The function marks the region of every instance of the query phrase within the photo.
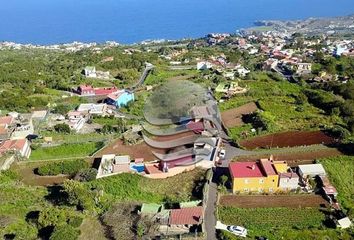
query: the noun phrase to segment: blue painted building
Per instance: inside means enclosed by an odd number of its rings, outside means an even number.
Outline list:
[[[116,106],[118,108],[126,106],[128,103],[135,100],[134,95],[134,93],[126,90],[122,90],[114,93],[112,93],[107,96],[106,103],[112,105]]]

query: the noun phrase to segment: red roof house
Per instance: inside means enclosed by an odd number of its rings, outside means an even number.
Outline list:
[[[80,85],[77,90],[78,94],[83,95],[93,95],[95,94],[94,89],[91,85]]]
[[[237,178],[254,177],[262,177],[264,176],[259,163],[257,162],[232,162],[229,167],[230,169],[230,173],[233,178]]]
[[[198,225],[202,223],[203,219],[203,208],[202,206],[199,206],[195,207],[186,208],[178,209],[172,209],[170,215],[169,221],[169,225]]]
[[[111,94],[118,91],[119,90],[115,87],[111,87],[107,88],[95,88],[94,91],[95,95],[98,96],[102,96]]]
[[[22,157],[24,157],[28,158],[30,155],[31,151],[29,141],[26,139],[18,139],[16,140],[7,140],[1,143],[0,146],[0,155],[4,154],[4,153],[12,151],[16,151],[19,152]]]
[[[5,117],[0,117],[0,126],[4,126],[6,128],[13,123],[14,120],[12,116],[3,116]]]

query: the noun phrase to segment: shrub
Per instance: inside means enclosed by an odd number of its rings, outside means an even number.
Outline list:
[[[38,169],[38,174],[42,176],[47,175],[53,176],[54,175],[62,174],[75,175],[79,170],[84,169],[89,167],[89,165],[85,160],[81,159],[79,160],[55,162],[54,162],[40,166]]]
[[[79,216],[74,216],[70,218],[68,222],[68,224],[75,228],[76,228],[80,227],[83,221],[83,218]]]
[[[55,131],[59,133],[70,133],[71,131],[69,125],[68,125],[64,123],[60,124],[58,124],[54,126]]]
[[[87,181],[85,182],[91,181],[95,179],[96,179],[97,173],[97,169],[93,168],[85,168],[87,169],[82,169],[76,174],[75,179],[75,180],[80,181]]]
[[[80,231],[69,225],[64,225],[62,226],[56,227],[50,238],[50,240],[64,240],[62,239],[69,240],[77,240],[80,234]]]

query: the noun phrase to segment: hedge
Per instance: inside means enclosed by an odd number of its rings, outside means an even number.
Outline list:
[[[39,175],[43,176],[47,175],[52,176],[60,174],[65,174],[73,176],[74,175],[80,170],[82,169],[89,168],[89,165],[85,160],[81,159],[79,160],[63,161],[50,163],[40,166],[37,171]]]

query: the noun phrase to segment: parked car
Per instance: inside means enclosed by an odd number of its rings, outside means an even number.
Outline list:
[[[221,159],[225,159],[226,152],[225,149],[221,149],[223,150],[220,150],[219,154],[219,158]]]
[[[238,236],[245,237],[247,236],[247,229],[243,227],[239,226],[234,226],[230,225],[232,226],[227,226],[227,230],[232,233]]]

